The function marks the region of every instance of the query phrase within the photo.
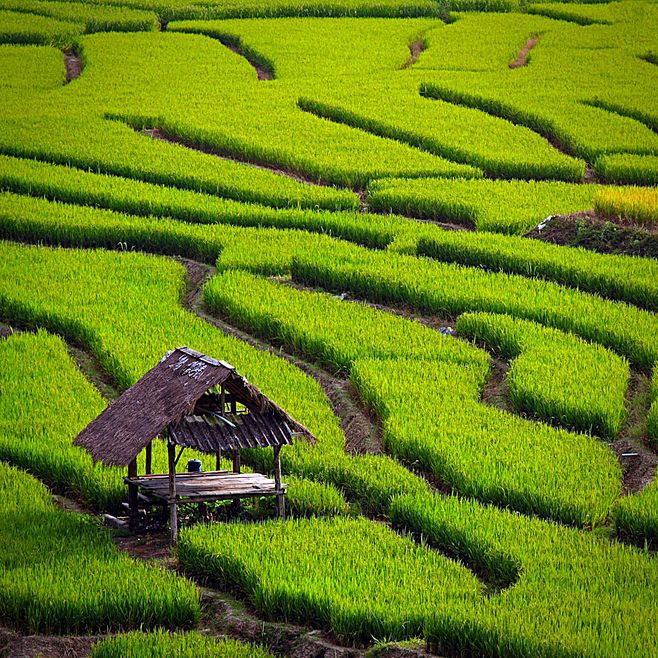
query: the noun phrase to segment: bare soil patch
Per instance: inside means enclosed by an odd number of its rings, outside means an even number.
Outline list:
[[[497,408],[515,415],[519,415],[512,407],[509,397],[509,387],[507,379],[507,375],[509,370],[509,363],[497,358],[491,358],[491,374],[483,390],[481,398],[483,403]]]
[[[628,415],[618,437],[610,446],[618,457],[623,473],[623,484],[624,492],[628,494],[640,492],[655,477],[658,466],[658,454],[650,447],[647,432],[647,415],[651,402],[650,386],[651,388],[650,376],[644,373],[632,372],[628,392],[626,396]]]
[[[540,39],[539,34],[534,36],[530,37],[519,53],[516,59],[509,64],[509,69],[514,69],[527,66],[530,53],[532,49],[536,46]]]
[[[11,629],[0,627],[0,655],[9,658],[82,658],[90,655],[91,649],[98,638],[97,636],[70,636],[66,637],[37,635],[23,635]]]
[[[83,68],[83,63],[81,58],[74,49],[63,52],[64,61],[66,70],[66,76],[65,85],[76,79],[81,75]]]
[[[410,57],[401,68],[406,69],[414,65],[425,48],[424,40],[422,38],[417,40],[409,45]]]
[[[658,233],[639,227],[620,224],[599,216],[593,211],[585,211],[574,214],[554,217],[540,232],[536,228],[524,236],[542,241],[565,246],[581,247],[599,253],[629,255],[651,258],[658,258]]]

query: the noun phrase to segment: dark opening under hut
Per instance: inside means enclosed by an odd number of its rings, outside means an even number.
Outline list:
[[[303,437],[312,442],[316,440],[309,431],[239,374],[233,366],[186,347],[180,347],[170,352],[153,368],[109,406],[78,435],[74,443],[86,449],[96,461],[127,468],[128,503],[131,527],[135,527],[140,504],[153,502],[168,505],[172,540],[176,541],[178,530],[178,504],[233,500],[237,506],[242,498],[276,496],[278,516],[284,516],[286,485],[281,482],[280,448],[291,443],[295,437]],[[246,448],[272,448],[274,453],[274,480],[259,473],[241,473],[240,450]],[[215,471],[175,473],[184,448],[191,448],[215,456]],[[152,440],[159,436],[166,440],[168,448],[168,474],[152,474]],[[228,453],[234,462],[232,470],[221,470],[221,456]],[[137,457],[145,449],[145,474],[138,475]]]

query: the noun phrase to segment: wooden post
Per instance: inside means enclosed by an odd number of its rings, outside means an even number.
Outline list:
[[[280,454],[281,446],[278,445],[273,447],[274,453],[274,466],[275,488],[277,492],[277,517],[283,519],[285,516],[285,496],[282,488],[281,477],[281,463]]]
[[[175,463],[175,445],[169,440],[168,447],[169,477],[169,500],[170,526],[171,540],[172,544],[177,544],[178,527],[178,523],[176,497],[176,487],[175,472],[176,468]]]
[[[152,443],[153,442],[149,441],[146,447],[145,462],[145,474],[148,475],[152,474]]]
[[[220,471],[221,469],[221,463],[222,453],[220,448],[216,452],[216,471]]]
[[[239,449],[233,449],[232,453],[233,463],[233,473],[240,473],[241,469],[240,453]],[[234,512],[236,515],[240,513],[241,509],[241,503],[239,498],[233,498],[233,504]]]
[[[129,526],[131,531],[135,531],[137,529],[138,515],[138,488],[136,484],[128,482]],[[128,478],[132,479],[136,478],[138,474],[136,457],[128,464]]]

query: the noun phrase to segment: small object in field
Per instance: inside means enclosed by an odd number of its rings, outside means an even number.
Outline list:
[[[202,464],[201,460],[197,459],[190,459],[187,463],[187,471],[191,473],[197,473],[202,472]]]
[[[448,336],[455,336],[457,332],[456,331],[455,329],[449,326],[443,326],[438,328],[438,331],[442,334]]]
[[[544,229],[549,222],[555,218],[555,216],[551,215],[550,215],[544,219],[537,227],[537,231],[540,232]]]

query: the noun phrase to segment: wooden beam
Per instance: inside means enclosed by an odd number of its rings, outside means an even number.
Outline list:
[[[233,449],[232,453],[233,465],[233,473],[240,473],[241,468],[240,453],[239,449]],[[236,515],[240,514],[242,508],[241,503],[239,498],[233,498],[233,510]]]
[[[149,441],[146,447],[145,460],[145,474],[149,475],[152,474],[152,441]]]
[[[216,471],[220,471],[221,469],[221,465],[222,453],[221,449],[216,450]]]
[[[168,499],[170,518],[170,526],[171,540],[172,544],[177,544],[178,528],[178,523],[176,497],[176,467],[175,446],[172,442],[168,442],[169,489],[169,494]]]
[[[273,447],[274,453],[274,470],[275,488],[277,492],[277,516],[282,519],[285,517],[285,495],[282,488],[281,475],[281,461],[280,454],[281,446],[278,445]]]
[[[128,497],[129,519],[129,529],[134,532],[137,528],[138,518],[138,486],[128,481]],[[128,477],[130,481],[138,477],[137,461],[135,457],[128,465]]]

